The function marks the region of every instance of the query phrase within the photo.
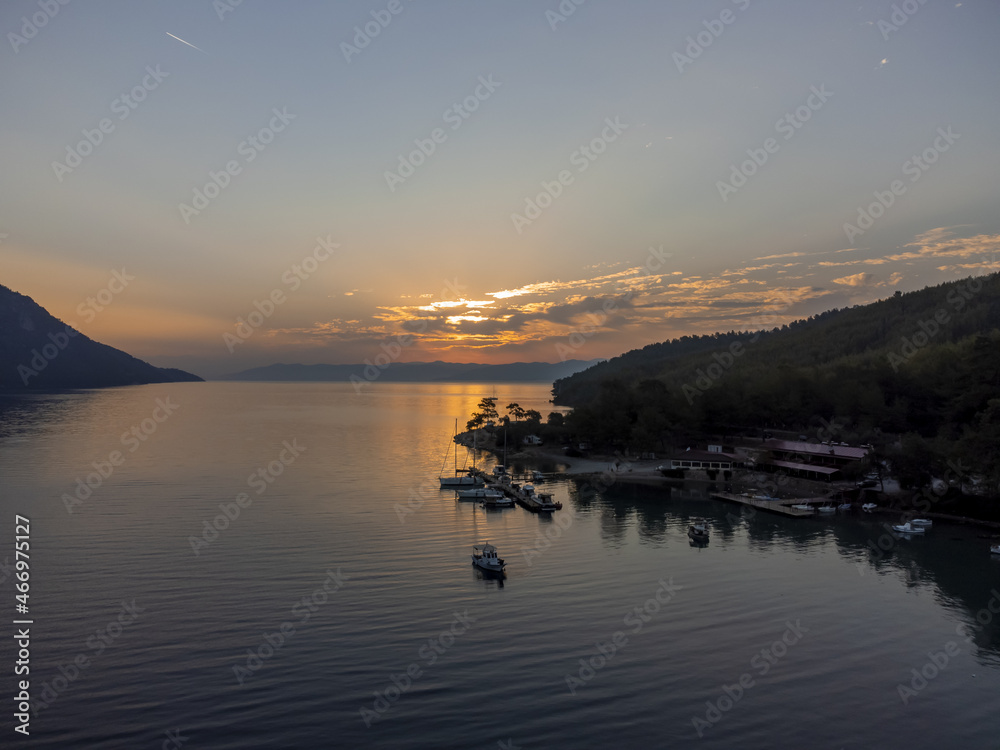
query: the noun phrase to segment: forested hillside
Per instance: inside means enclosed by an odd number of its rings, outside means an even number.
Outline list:
[[[647,451],[674,445],[681,437],[781,429],[855,442],[872,442],[891,454],[904,480],[914,484],[934,474],[941,475],[948,460],[959,460],[1000,489],[1000,274],[966,279],[895,296],[864,306],[835,310],[765,332],[733,332],[672,340],[627,353],[553,384],[554,402],[575,407],[567,423],[575,435],[603,446]]]

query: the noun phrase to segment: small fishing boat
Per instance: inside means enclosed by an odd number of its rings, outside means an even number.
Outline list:
[[[893,525],[892,529],[897,532],[903,534],[923,534],[926,530],[922,527],[915,527],[908,522],[901,525]]]
[[[832,514],[836,512],[836,507],[829,505],[825,505],[818,508],[818,512],[825,514]]]
[[[505,566],[504,560],[498,557],[495,546],[486,543],[482,545],[473,547],[472,560],[473,564],[484,570],[494,572],[501,572]]]
[[[816,509],[812,505],[808,504],[797,504],[790,506],[794,509],[812,512]]]
[[[915,527],[925,528],[929,528],[933,526],[933,522],[928,519],[912,519],[909,523]]]
[[[849,510],[853,507],[851,503],[843,503],[837,506],[837,510],[844,511]]]
[[[873,503],[866,503],[862,505],[862,510],[866,512],[871,512],[878,508],[877,504]]]
[[[688,535],[692,540],[700,542],[707,542],[709,539],[709,528],[707,522],[703,519],[695,519],[695,521],[689,526]]]

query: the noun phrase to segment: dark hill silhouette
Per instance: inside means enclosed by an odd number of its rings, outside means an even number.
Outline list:
[[[95,341],[54,317],[30,298],[0,284],[0,391],[13,391],[104,387],[186,381],[202,381],[200,377],[177,369],[159,368],[117,349]]]

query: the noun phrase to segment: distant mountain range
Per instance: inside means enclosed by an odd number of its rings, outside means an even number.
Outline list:
[[[166,382],[201,381],[200,377],[178,369],[158,368],[117,349],[95,341],[54,317],[30,298],[0,284],[0,391],[17,391],[74,388],[93,388]]]
[[[277,364],[246,370],[220,379],[225,380],[252,381],[301,381],[324,382],[342,381],[359,382],[542,382],[551,383],[560,378],[568,377],[601,361],[568,360],[560,363],[533,362],[490,365],[472,363],[424,362],[390,363],[384,370],[370,364],[330,365]]]

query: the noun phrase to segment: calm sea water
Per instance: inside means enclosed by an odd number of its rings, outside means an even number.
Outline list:
[[[703,487],[617,484],[601,489],[569,477],[546,485],[566,507],[550,519],[521,510],[487,511],[435,489],[457,416],[463,421],[492,386],[377,384],[360,396],[349,385],[207,383],[162,385],[0,400],[0,560],[14,561],[14,514],[31,520],[31,694],[37,704],[26,742],[12,730],[14,579],[3,572],[3,746],[43,748],[796,748],[999,748],[1000,744],[1000,560],[991,559],[981,529],[937,524],[924,540],[898,541],[882,556],[869,549],[883,532],[875,518],[787,519],[771,515],[741,516],[736,507],[705,499]],[[482,540],[496,544],[509,565],[506,580],[485,579],[470,565],[470,547]],[[549,413],[545,386],[504,386],[497,396]],[[707,548],[691,547],[685,530],[695,516],[707,516],[714,532]]]

